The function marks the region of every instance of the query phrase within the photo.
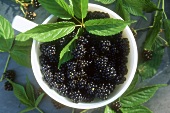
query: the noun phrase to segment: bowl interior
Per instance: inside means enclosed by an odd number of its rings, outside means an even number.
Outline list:
[[[123,32],[123,36],[124,38],[128,38],[130,46],[130,52],[128,56],[128,64],[127,62],[128,72],[126,76],[125,74],[126,80],[123,84],[116,86],[116,88],[107,100],[102,101],[97,99],[90,103],[75,103],[71,102],[68,98],[61,96],[56,92],[54,90],[49,88],[47,84],[43,81],[42,77],[43,75],[41,74],[39,61],[39,57],[41,53],[39,49],[40,43],[34,40],[32,46],[31,54],[31,58],[32,68],[36,79],[41,88],[52,98],[57,101],[67,106],[80,109],[90,109],[100,107],[108,104],[114,101],[122,95],[126,90],[129,86],[134,76],[136,70],[137,64],[137,57],[138,59],[137,52],[137,48],[135,40],[131,31],[129,27],[126,27]],[[111,18],[120,19],[122,18],[112,11],[102,6],[97,5],[93,4],[89,4],[89,6],[88,10],[91,11],[98,11],[105,12],[109,14]],[[43,23],[43,24],[47,23],[51,23],[56,21],[58,19],[52,15],[51,14]]]

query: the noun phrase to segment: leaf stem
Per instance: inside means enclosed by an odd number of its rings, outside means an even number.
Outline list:
[[[88,109],[86,109],[82,111],[79,113],[84,113],[88,111]]]
[[[154,26],[150,26],[148,27],[137,29],[136,30],[137,32],[140,31],[152,28]]]
[[[162,0],[162,7],[165,18],[166,20],[167,18],[167,16],[165,12],[165,4],[164,0]]]
[[[41,113],[42,113],[44,112],[37,107],[34,107]]]
[[[10,54],[9,54],[5,65],[3,73],[5,73],[9,63],[10,58]],[[2,74],[0,81],[1,82],[4,78],[4,74]]]
[[[72,113],[74,113],[75,109],[73,107],[72,109]]]
[[[161,7],[160,6],[161,0],[159,0],[158,3],[157,8]],[[155,16],[157,16],[158,12],[159,11],[156,11]]]
[[[74,19],[79,23],[80,23],[81,26],[82,24],[77,18],[73,16]]]
[[[168,42],[160,36],[157,36],[166,44],[164,45],[169,46]]]

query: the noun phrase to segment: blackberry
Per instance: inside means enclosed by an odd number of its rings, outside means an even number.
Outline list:
[[[79,80],[78,87],[79,89],[83,89],[84,87],[84,90],[87,86],[87,80],[82,78]]]
[[[55,83],[54,86],[54,90],[56,90],[59,94],[63,96],[67,96],[69,92],[68,86],[65,86],[67,85],[63,83],[59,84]]]
[[[82,102],[88,102],[88,103],[93,101],[95,97],[94,95],[90,95],[85,93],[84,94],[82,98]]]
[[[33,0],[33,6],[36,8],[40,7],[42,5],[37,1],[39,0]]]
[[[119,52],[119,51],[116,46],[116,44],[112,44],[110,48],[110,50],[108,56],[110,56],[110,58],[115,58],[115,57]]]
[[[39,58],[40,61],[40,65],[48,65],[46,64],[54,65],[58,64],[58,60],[57,57],[53,56],[50,56],[48,57],[42,54]]]
[[[66,106],[52,99],[51,101],[54,106],[56,109],[60,109]]]
[[[151,60],[153,55],[153,51],[145,50],[143,50],[143,54],[142,52],[144,60],[147,60],[145,61],[150,60]]]
[[[7,70],[4,74],[4,76],[5,78],[10,80],[13,81],[14,81],[15,77],[15,72],[12,70]]]
[[[119,65],[126,65],[128,61],[128,58],[125,56],[117,56],[116,61],[118,66]]]
[[[112,43],[108,40],[101,40],[99,44],[100,51],[103,53],[105,53],[109,52],[111,44]]]
[[[70,61],[66,63],[67,69],[69,71],[71,71],[76,70],[77,66],[77,62],[73,61]]]
[[[77,66],[81,69],[87,67],[89,67],[87,66],[93,62],[91,61],[83,60],[79,60]]]
[[[88,42],[87,38],[86,38],[83,36],[79,36],[78,40],[77,41],[78,45],[79,44],[85,45],[89,43]]]
[[[121,73],[120,75],[119,75],[115,78],[115,82],[117,85],[122,84],[123,84],[126,79]]]
[[[78,46],[74,49],[73,54],[74,58],[76,59],[80,59],[84,57],[86,53],[86,51],[84,47],[84,45],[80,44],[81,45],[76,45]]]
[[[66,74],[66,77],[71,80],[77,79],[78,78],[78,74],[77,74],[76,70],[68,70]]]
[[[102,77],[107,80],[113,80],[117,75],[115,68],[111,66],[106,66],[108,67],[104,68],[103,72]]]
[[[56,45],[54,44],[48,43],[44,43],[40,45],[40,50],[42,53],[43,54],[49,57],[51,56],[55,56],[56,54]]]
[[[118,39],[117,42],[118,43],[117,46],[118,50],[119,50],[121,55],[126,56],[128,55],[130,51],[129,42],[127,38],[120,38],[122,39]]]
[[[12,91],[13,89],[13,88],[12,84],[8,81],[6,81],[4,85],[4,89],[7,91]]]
[[[85,70],[81,69],[81,70],[77,72],[77,75],[80,80],[80,78],[87,79],[88,78],[87,73],[86,74]]]
[[[96,91],[98,87],[94,82],[89,82],[87,86],[87,93],[91,95],[95,95],[96,93]]]
[[[65,80],[65,76],[64,72],[60,71],[56,72],[54,74],[55,81],[58,83],[63,83]]]
[[[119,110],[121,107],[121,103],[118,101],[114,102],[113,102],[111,106],[111,108],[115,111],[119,111]]]
[[[74,89],[76,89],[78,85],[78,81],[76,80],[71,80],[67,82],[69,83],[68,84],[69,88]]]
[[[93,46],[89,49],[89,57],[94,58],[98,56],[98,52],[96,48]]]
[[[98,86],[96,96],[101,99],[104,100],[106,100],[110,94],[111,92],[109,88],[106,84],[102,83],[104,84],[101,84]]]
[[[34,20],[36,16],[36,13],[31,11],[29,11],[27,12],[26,13],[25,19],[26,18],[29,20]]]
[[[78,90],[76,91],[72,91],[72,92],[69,96],[71,100],[75,103],[81,102],[83,99],[81,92]]]
[[[85,20],[96,19],[110,18],[109,14],[107,13],[102,12],[98,11],[94,11],[94,12],[89,11]]]
[[[125,75],[127,74],[128,70],[126,65],[119,65],[117,68],[118,73]]]
[[[106,67],[108,62],[108,58],[105,56],[100,56],[102,57],[97,57],[94,62],[97,67],[101,68]]]

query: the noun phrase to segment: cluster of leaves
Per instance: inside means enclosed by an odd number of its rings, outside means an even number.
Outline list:
[[[19,64],[27,67],[31,67],[30,57],[31,49],[32,40],[31,39],[26,41],[27,42],[23,42],[17,41],[15,40],[14,31],[11,26],[11,25],[4,17],[0,16],[0,43],[1,41],[0,48],[0,52],[5,52],[9,53],[9,59],[10,57],[14,60]],[[4,71],[5,73],[5,70]],[[2,77],[3,79],[3,76]]]
[[[68,4],[63,0],[53,0],[49,1],[43,0],[39,0],[39,1],[44,8],[52,14],[60,18],[65,19],[68,21],[52,23],[48,24],[40,25],[24,33],[19,34],[16,38],[16,40],[21,41],[25,41],[29,39],[30,39],[30,37],[40,42],[46,42],[56,40],[70,33],[74,30],[75,30],[75,27],[80,27],[76,36],[66,45],[60,53],[60,57],[58,67],[63,63],[71,59],[71,54],[69,54],[73,45],[75,45],[73,43],[74,41],[81,32],[79,32],[79,31],[83,31],[84,29],[89,32],[96,35],[104,36],[108,36],[116,34],[123,30],[126,26],[132,23],[132,21],[125,21],[117,19],[110,18],[104,19],[96,19],[92,20],[84,21],[85,16],[86,18],[88,7],[88,0],[79,0],[81,1],[73,0],[69,0],[70,4]],[[77,25],[73,22],[68,20],[72,18],[80,24]]]
[[[41,113],[43,113],[38,107],[38,106],[42,99],[44,95],[44,93],[40,94],[36,100],[35,95],[34,89],[27,76],[27,80],[26,78],[27,81],[25,89],[24,86],[21,85],[13,82],[9,80],[8,81],[12,84],[14,92],[14,94],[19,101],[27,107],[27,108],[19,112],[22,113],[23,113],[36,109]]]

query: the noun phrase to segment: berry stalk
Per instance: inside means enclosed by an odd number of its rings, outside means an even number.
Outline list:
[[[5,73],[9,63],[10,58],[10,54],[9,54],[5,65],[3,73]],[[2,74],[0,81],[1,82],[4,78],[4,74]]]

